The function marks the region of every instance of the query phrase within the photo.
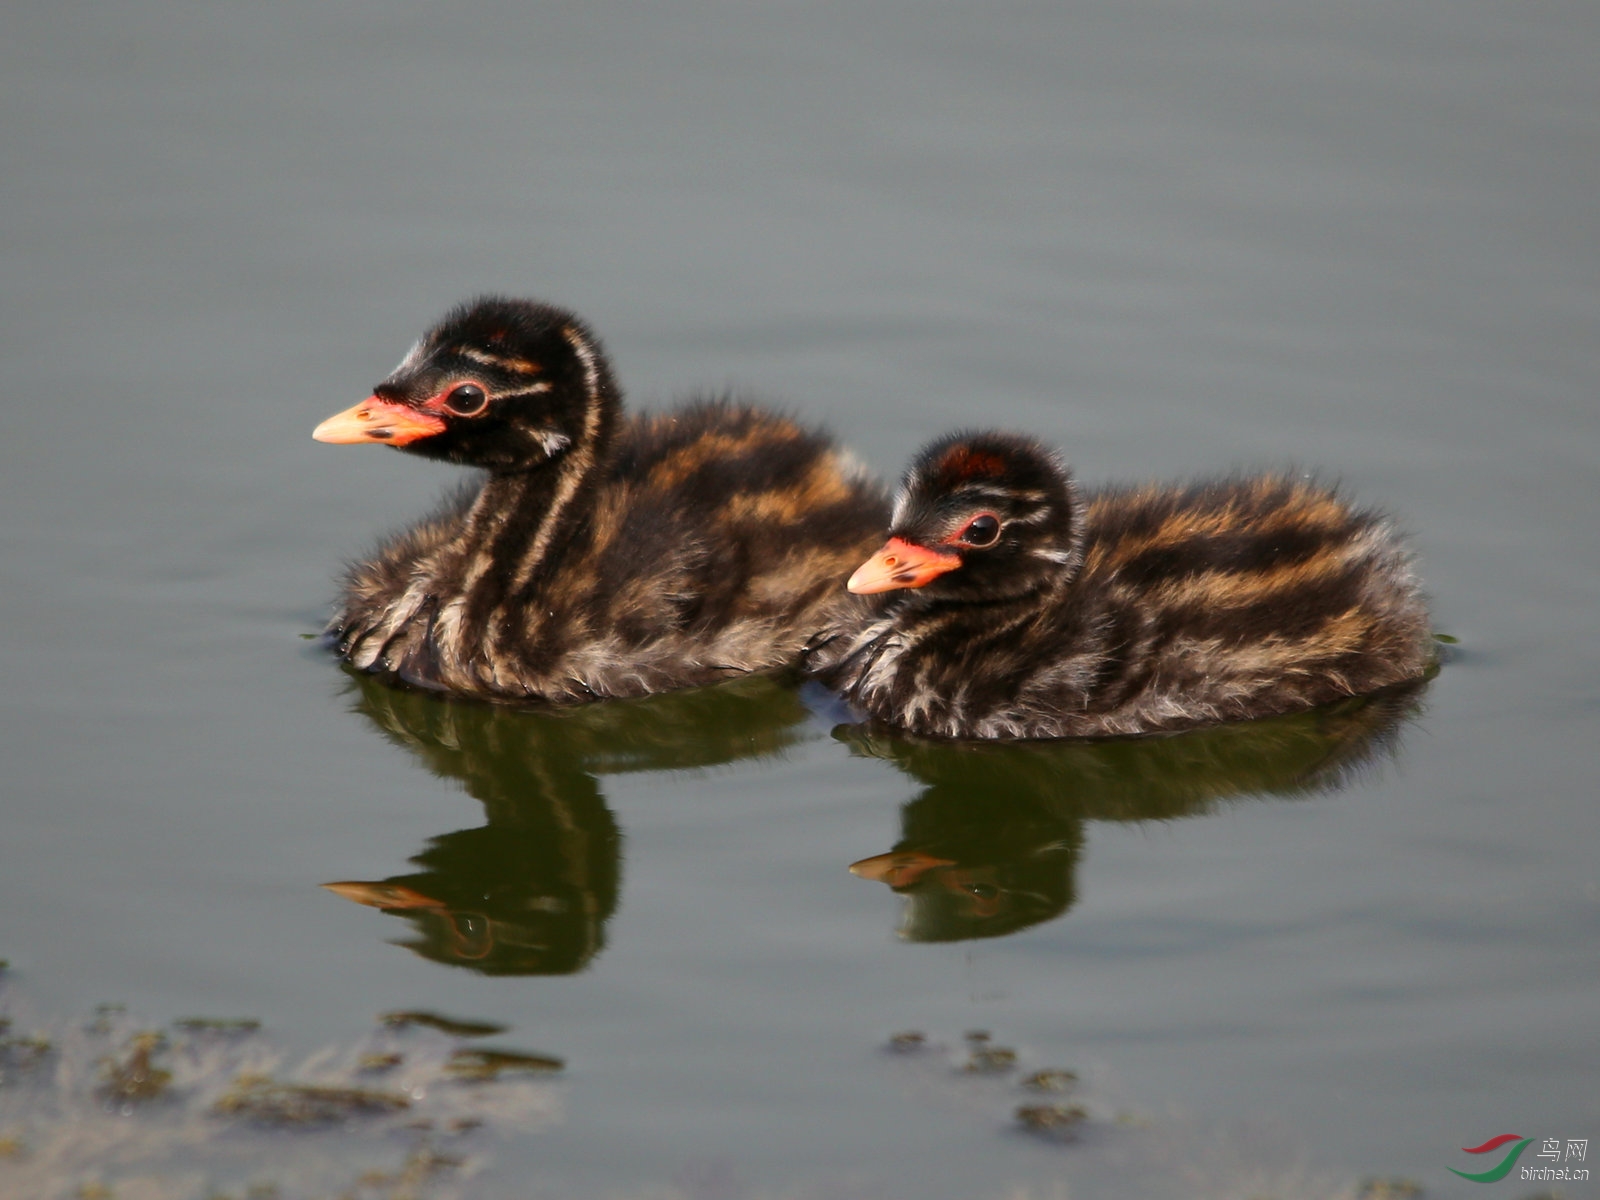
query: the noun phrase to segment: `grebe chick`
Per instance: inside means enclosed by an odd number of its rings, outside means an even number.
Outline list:
[[[1037,739],[1156,733],[1301,710],[1423,679],[1434,662],[1429,618],[1408,553],[1381,514],[1351,507],[1329,488],[1284,474],[1080,494],[1057,457],[1030,438],[984,431],[943,437],[917,455],[895,500],[888,542],[847,581],[851,592],[884,595],[875,618],[841,620],[808,647],[806,668],[871,720],[894,729],[936,738]]]
[[[740,402],[705,400],[659,416],[627,417],[608,361],[595,335],[573,314],[532,301],[490,297],[459,306],[422,337],[370,398],[322,423],[313,436],[329,443],[372,442],[484,470],[482,482],[351,568],[326,640],[349,665],[433,690],[497,701],[557,703],[660,692],[793,664],[810,636],[851,600],[841,586],[851,567],[877,543],[888,510],[884,495],[825,434]]]

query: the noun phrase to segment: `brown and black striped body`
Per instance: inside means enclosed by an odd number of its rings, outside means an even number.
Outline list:
[[[1381,515],[1353,508],[1327,487],[1287,475],[1223,480],[1186,486],[1105,490],[1079,498],[1054,458],[1024,439],[976,435],[940,443],[924,456],[897,504],[893,530],[932,544],[978,510],[998,515],[1003,531],[990,550],[954,543],[964,561],[925,586],[889,593],[875,620],[831,630],[808,652],[808,668],[877,722],[921,735],[950,738],[1050,738],[1142,734],[1295,711],[1421,679],[1433,663],[1430,624],[1408,554]],[[955,497],[933,467],[975,443],[1002,470],[964,477]],[[1007,487],[1019,470],[1030,482]],[[1037,481],[1054,472],[1059,487]]]
[[[648,694],[791,665],[810,636],[849,606],[841,581],[876,541],[888,508],[883,494],[827,436],[772,413],[726,401],[700,402],[667,414],[627,418],[597,343],[569,314],[554,313],[544,345],[515,347],[516,378],[485,375],[483,340],[460,336],[461,313],[424,341],[395,374],[391,391],[429,397],[454,394],[467,367],[488,393],[491,412],[498,394],[523,397],[504,429],[466,455],[424,440],[407,447],[466,462],[481,462],[507,443],[532,448],[522,459],[491,465],[482,484],[352,568],[328,640],[350,665],[435,690],[499,701],[564,702]],[[576,369],[561,376],[562,345],[571,346]],[[527,385],[532,377],[551,379],[547,391]]]

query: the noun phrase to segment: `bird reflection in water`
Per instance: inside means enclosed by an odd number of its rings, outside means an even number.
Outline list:
[[[794,691],[761,676],[635,700],[535,711],[448,700],[426,693],[397,689],[353,673],[354,708],[441,778],[457,780],[485,806],[485,825],[438,835],[410,860],[419,870],[377,881],[339,881],[323,885],[336,894],[409,920],[415,936],[396,942],[431,960],[494,975],[570,974],[584,969],[604,947],[606,924],[618,905],[622,835],[600,789],[598,776],[615,773],[700,767],[774,754],[806,736],[807,710]]]
[[[911,942],[942,942],[1005,936],[1066,913],[1075,900],[1075,870],[1086,821],[1143,821],[1202,815],[1228,800],[1250,796],[1292,797],[1336,789],[1394,752],[1403,727],[1420,711],[1421,684],[1289,716],[1226,724],[1180,734],[1109,740],[993,743],[939,743],[874,732],[865,727],[841,727],[835,734],[859,756],[887,759],[924,787],[902,810],[902,837],[892,850],[851,864],[852,874],[887,885],[906,901],[898,933]]]

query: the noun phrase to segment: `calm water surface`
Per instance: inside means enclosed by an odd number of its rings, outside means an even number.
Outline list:
[[[98,1003],[151,1027],[193,1014],[257,1017],[285,1075],[321,1046],[359,1046],[380,1011],[423,1008],[509,1027],[494,1043],[565,1060],[449,1145],[479,1170],[442,1169],[421,1194],[515,1197],[1326,1195],[1366,1175],[1418,1180],[1431,1196],[1528,1195],[1536,1185],[1465,1183],[1485,1162],[1460,1151],[1503,1132],[1564,1140],[1600,1137],[1600,808],[1595,802],[1600,590],[1600,10],[1591,4],[1147,2],[1095,5],[270,5],[14,3],[0,44],[3,405],[0,409],[0,747],[0,943],[10,1035],[49,1033],[55,1058],[30,1068],[12,1043],[0,1079],[0,1131],[29,1147],[0,1160],[0,1192],[57,1197],[102,1178],[127,1195],[198,1196],[275,1178],[284,1196],[339,1194],[357,1156],[398,1163],[407,1142],[381,1118],[340,1133],[229,1132],[182,1086],[158,1113],[107,1114],[94,1092]],[[665,406],[700,388],[740,387],[830,425],[883,475],[952,425],[1016,425],[1059,444],[1090,483],[1302,463],[1400,515],[1457,652],[1422,696],[1166,741],[963,754],[838,733],[824,706],[772,682],[549,716],[455,705],[356,683],[312,647],[341,561],[425,510],[454,474],[397,454],[313,445],[312,425],[362,396],[445,306],[485,289],[540,296],[580,310],[604,336],[635,406]],[[1021,1074],[1072,1069],[1090,1118],[1074,1144],[1017,1128]],[[1017,1071],[961,1071],[977,1029],[1019,1056]],[[883,1048],[905,1030],[927,1035],[922,1053]]]

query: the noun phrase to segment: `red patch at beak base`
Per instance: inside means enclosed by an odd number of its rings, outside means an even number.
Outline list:
[[[957,554],[929,549],[893,536],[873,557],[860,566],[847,582],[848,591],[859,594],[873,594],[897,589],[922,587],[938,576],[960,567],[963,559]]]

